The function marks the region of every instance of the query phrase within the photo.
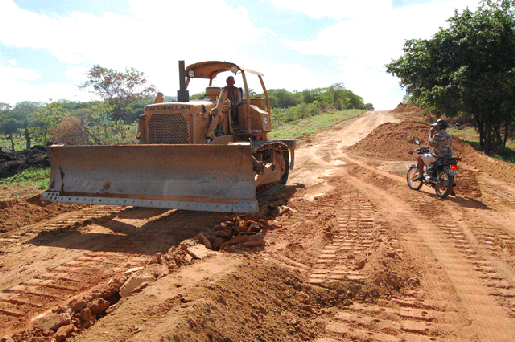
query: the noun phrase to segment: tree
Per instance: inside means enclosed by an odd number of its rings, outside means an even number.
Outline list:
[[[19,130],[23,130],[29,128],[29,121],[30,115],[36,111],[42,104],[38,102],[34,102],[24,101],[16,104],[14,108],[11,109],[9,105],[5,104],[7,107],[4,106],[5,109],[0,111],[2,113],[0,117],[0,132],[3,134],[16,134]],[[2,105],[0,102],[0,106]]]
[[[126,69],[122,72],[96,65],[90,69],[87,76],[89,80],[79,87],[82,89],[87,88],[91,88],[93,93],[103,98],[109,105],[113,107],[112,114],[112,119],[116,121],[123,119],[126,123],[130,123],[138,118],[130,115],[130,105],[136,102],[155,92],[156,90],[154,85],[148,86],[144,73],[139,71],[134,68]]]
[[[515,123],[515,38],[514,1],[490,1],[486,0],[474,13],[467,8],[460,15],[457,10],[449,20],[450,26],[446,29],[441,28],[430,40],[413,39],[405,42],[403,56],[387,65],[387,72],[401,79],[401,84],[416,103],[438,115],[445,114],[450,117],[461,115],[466,115],[475,121],[480,137],[480,145],[489,147],[492,145],[505,144],[509,129]]]
[[[271,103],[272,108],[287,108],[299,104],[300,102],[296,96],[296,95],[284,89],[273,89],[268,91],[268,93]]]
[[[67,117],[69,116],[69,112],[64,107],[64,101],[59,101],[49,103],[35,111],[30,117],[30,123],[32,128],[33,136],[37,143],[44,145],[49,142],[50,137],[52,134],[52,130]]]

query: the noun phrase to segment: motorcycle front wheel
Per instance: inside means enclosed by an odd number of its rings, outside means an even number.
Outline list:
[[[447,197],[452,191],[454,183],[454,177],[449,175],[447,171],[445,170],[441,170],[438,174],[438,181],[435,185],[435,191],[438,197],[443,198]]]
[[[423,183],[422,180],[417,180],[417,175],[418,177],[419,172],[417,167],[410,167],[407,173],[407,182],[409,187],[414,190],[418,190],[422,187]]]

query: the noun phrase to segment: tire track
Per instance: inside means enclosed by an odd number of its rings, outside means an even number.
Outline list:
[[[447,202],[445,207],[440,205],[441,201],[428,195],[412,197],[407,187],[394,191],[402,197],[409,199],[406,202],[377,186],[353,176],[348,175],[349,181],[367,193],[374,194],[373,201],[384,209],[380,212],[389,212],[386,203],[396,203],[395,218],[392,214],[392,220],[403,226],[409,226],[415,228],[424,245],[430,250],[446,274],[448,279],[454,288],[461,303],[461,311],[472,321],[471,325],[479,341],[511,341],[515,333],[515,322],[510,316],[510,311],[498,304],[489,287],[485,284],[484,279],[502,282],[506,280],[497,276],[497,270],[493,271],[484,265],[478,268],[479,263],[492,260],[484,260],[482,250],[478,244],[472,244],[466,239],[471,237],[470,231],[465,220],[458,221],[449,219],[451,212],[460,210],[454,204]],[[357,175],[361,174],[365,175],[374,172],[371,167],[367,167],[360,173],[361,166],[352,164],[353,174]],[[416,218],[421,215],[425,216],[425,220]],[[510,281],[505,285],[511,288]],[[428,223],[434,220],[434,224]]]

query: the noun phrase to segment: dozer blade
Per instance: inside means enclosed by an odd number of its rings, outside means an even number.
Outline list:
[[[47,151],[51,165],[50,189],[43,193],[42,198],[53,202],[114,205],[159,208],[172,208],[201,211],[224,212],[256,212],[257,208],[254,173],[252,167],[252,151],[249,143],[226,145],[137,145],[115,146],[48,146]]]

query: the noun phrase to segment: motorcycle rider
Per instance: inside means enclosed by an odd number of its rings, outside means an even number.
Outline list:
[[[447,121],[443,119],[439,119],[433,124],[429,134],[429,145],[433,148],[431,152],[426,154],[418,155],[417,162],[418,169],[419,173],[418,178],[419,180],[424,178],[423,172],[423,168],[424,164],[428,166],[433,163],[442,158],[449,158],[453,156],[452,144],[452,140],[450,134],[445,130],[449,126]]]

